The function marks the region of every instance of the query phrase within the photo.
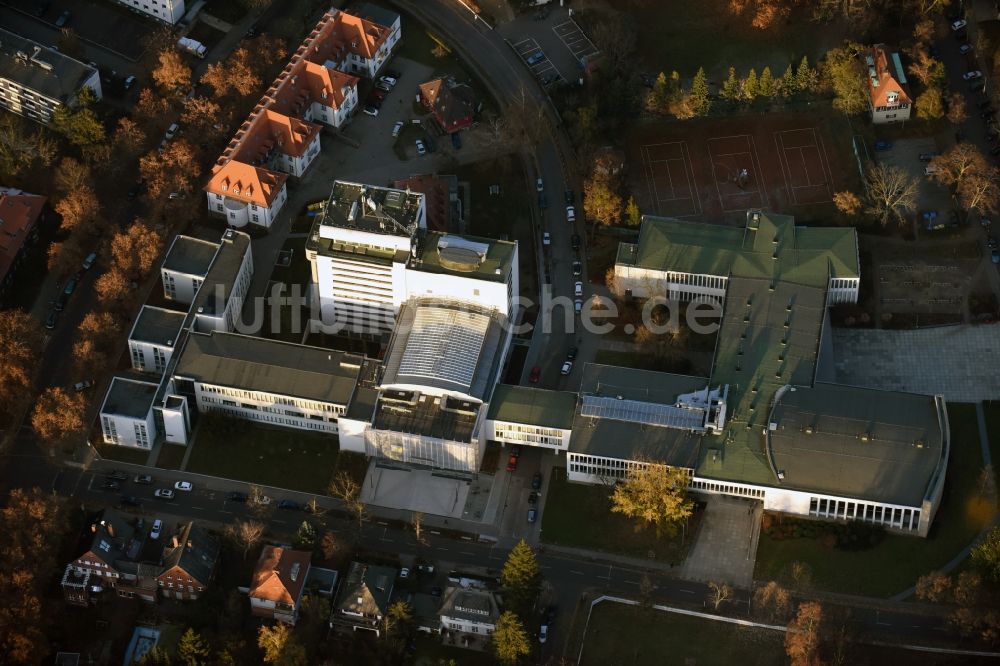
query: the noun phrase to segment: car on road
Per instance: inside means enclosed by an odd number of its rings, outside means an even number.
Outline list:
[[[574,309],[576,314],[580,314],[582,311],[583,303],[581,299],[578,298],[574,300]]]
[[[394,125],[392,131],[392,137],[398,137],[401,132],[403,127],[405,123],[402,121],[397,121]]]
[[[967,26],[967,21],[960,19],[953,21],[950,25],[951,31],[958,32],[965,29]]]
[[[177,133],[179,129],[179,125],[176,123],[171,123],[171,124],[166,131],[165,136],[166,140],[172,140]]]
[[[568,375],[571,373],[573,366],[573,361],[565,361],[561,368],[561,375]]]
[[[379,109],[375,106],[371,104],[367,104],[363,109],[364,113],[373,117],[378,117]]]
[[[396,78],[388,75],[384,75],[379,78],[379,82],[383,83],[391,88],[395,86],[397,82]]]
[[[248,495],[245,493],[233,491],[234,492],[230,492],[227,498],[229,502],[230,501],[241,503],[245,503],[248,499]]]
[[[531,492],[530,492],[527,500],[529,504],[529,505],[533,505],[537,503],[538,499],[538,493],[533,491]]]
[[[581,238],[579,234],[573,234],[571,237],[571,247],[575,250],[579,250],[581,246]]]
[[[45,328],[51,330],[55,328],[57,323],[59,314],[58,310],[53,309],[49,312],[45,322]]]
[[[544,184],[543,180],[540,176],[536,181],[536,190],[540,193],[544,191]]]
[[[545,55],[543,51],[538,51],[527,58],[526,62],[529,66],[533,66],[545,59]]]
[[[541,192],[538,196],[538,205],[541,210],[547,209],[547,199],[545,193]]]
[[[533,475],[531,484],[531,488],[538,491],[541,487],[542,481],[542,476],[540,472],[538,472]]]
[[[116,492],[121,490],[121,486],[119,482],[108,479],[102,484],[101,489],[107,491],[112,491]]]
[[[409,568],[405,567],[404,567],[400,570],[399,574],[399,578],[404,580],[409,578],[410,572]]]
[[[543,246],[547,247],[551,245],[551,237],[549,232],[543,232],[542,241],[543,239]]]
[[[426,154],[426,149],[425,145],[422,140],[418,139],[415,142],[416,148],[418,155],[422,156]]]
[[[82,263],[82,268],[85,270],[89,270],[93,266],[96,261],[97,257],[97,253],[93,252],[88,254]]]
[[[994,249],[991,252],[991,260],[993,264],[1000,264],[1000,250]]]
[[[982,72],[978,70],[969,71],[962,75],[962,78],[967,81],[977,80],[982,78]]]
[[[70,20],[72,16],[71,10],[66,9],[62,13],[55,22],[55,26],[58,28],[62,28],[67,25]]]
[[[156,489],[154,493],[155,497],[160,499],[171,500],[174,498],[174,491],[169,489]]]
[[[574,295],[577,297],[583,297],[583,284],[580,280],[574,283]]]
[[[91,380],[86,380],[79,382],[75,383],[73,388],[75,392],[81,392],[92,386],[93,384]]]
[[[506,472],[515,472],[518,464],[518,457],[512,455],[508,457],[508,462],[506,468]]]
[[[151,539],[158,539],[162,531],[163,523],[161,519],[156,519],[153,524],[149,535]]]
[[[536,522],[537,518],[537,509],[532,508],[527,511],[527,522],[532,523]]]
[[[129,475],[126,472],[118,470],[114,470],[106,475],[108,479],[118,481],[126,481],[129,479]]]
[[[134,496],[124,495],[120,499],[120,505],[130,507],[137,507],[141,506],[141,501]]]
[[[575,210],[574,206],[570,205],[566,207],[566,217],[568,222],[571,223],[575,222]]]
[[[877,140],[874,145],[874,149],[877,151],[885,151],[890,149],[892,145],[889,141],[881,140]]]
[[[539,642],[542,644],[546,643],[548,635],[548,628],[547,624],[542,624],[539,631]]]
[[[177,481],[174,485],[174,489],[182,491],[190,491],[194,488],[191,482],[183,481]]]
[[[575,360],[578,352],[578,347],[570,347],[567,353],[567,360],[571,361]]]
[[[929,162],[938,155],[935,153],[921,153],[918,157],[919,161],[924,162]]]
[[[565,203],[568,205],[571,205],[575,203],[575,195],[573,190],[567,189],[564,194]]]
[[[572,269],[574,277],[579,277],[582,273],[582,263],[579,261],[574,261],[572,264]]]
[[[540,376],[541,369],[540,366],[533,366],[529,374],[529,383],[538,383]]]
[[[153,476],[146,474],[137,474],[134,478],[134,483],[142,485],[151,485],[153,482]]]
[[[519,458],[522,452],[521,447],[518,445],[512,445],[510,454],[514,456]]]
[[[974,48],[970,43],[964,43],[960,45],[959,51],[963,55],[967,55],[972,52],[973,52]]]
[[[375,91],[373,91],[373,94],[378,91],[382,92],[387,93],[391,91],[392,87],[386,83],[380,80],[375,85]]]
[[[293,500],[283,499],[278,504],[278,509],[284,510],[295,511],[300,511],[304,510],[304,505],[301,503]]]
[[[455,150],[460,150],[462,147],[462,141],[460,136],[460,132],[456,132],[451,135],[451,139],[452,145]]]
[[[130,75],[123,81],[123,87],[126,91],[130,89],[135,83],[137,79],[134,75]]]

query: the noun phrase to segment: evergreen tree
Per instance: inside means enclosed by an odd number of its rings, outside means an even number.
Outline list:
[[[730,102],[735,102],[739,99],[740,91],[740,87],[739,82],[736,76],[736,71],[734,67],[730,65],[728,73],[728,77],[722,86],[721,95],[722,98]]]
[[[154,646],[139,661],[139,666],[172,666],[173,661],[168,653],[162,648],[158,646]]]
[[[670,93],[672,99],[677,97],[682,92],[682,86],[680,73],[676,70],[673,70],[670,78]]]
[[[796,72],[795,80],[797,90],[804,93],[808,93],[814,89],[816,74],[814,70],[809,65],[807,56],[803,56]]]
[[[766,66],[760,76],[758,83],[758,93],[760,97],[769,98],[773,97],[775,93],[775,83],[770,68]]]
[[[693,80],[690,95],[690,100],[691,108],[695,115],[707,115],[711,106],[711,101],[709,97],[709,89],[706,75],[703,67],[699,67]]]
[[[507,591],[507,597],[512,607],[519,610],[527,610],[537,595],[540,587],[541,579],[541,570],[534,553],[529,545],[522,539],[510,552],[501,572],[501,583]]]
[[[209,662],[210,649],[206,640],[192,628],[189,627],[180,638],[177,649],[177,655],[180,663],[186,666],[200,666]]]
[[[796,80],[792,64],[789,64],[781,78],[779,80],[779,86],[781,95],[786,98],[792,97],[797,91]]]
[[[652,89],[649,95],[647,106],[648,110],[658,113],[665,111],[670,95],[670,84],[664,72],[660,72],[655,81]]]
[[[641,222],[641,212],[634,198],[630,196],[626,208],[626,223],[632,227],[638,227]]]
[[[503,664],[508,665],[516,664],[521,658],[530,654],[531,648],[527,635],[519,618],[513,612],[505,611],[498,619],[491,638],[497,659]]]
[[[757,75],[755,69],[752,67],[746,78],[742,82],[741,86],[742,90],[742,98],[747,102],[752,103],[759,93],[759,87]]]

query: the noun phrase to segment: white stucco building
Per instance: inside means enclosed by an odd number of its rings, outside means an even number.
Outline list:
[[[220,247],[219,243],[215,243],[183,235],[179,235],[174,238],[161,266],[161,279],[165,298],[183,305],[190,305],[204,280]]]
[[[100,413],[104,443],[141,449],[151,449],[156,437],[153,407],[158,384],[115,377],[105,397]]]
[[[179,344],[184,322],[187,316],[184,312],[173,311],[153,306],[144,305],[135,321],[129,335],[130,356],[133,369],[140,371],[153,373],[162,376],[177,344]]]
[[[456,632],[488,636],[492,634],[500,615],[499,605],[492,591],[458,587],[448,587],[444,592],[442,605],[439,612],[441,629]]]
[[[185,0],[114,0],[120,4],[136,12],[172,25],[177,23],[185,15]]]
[[[191,306],[192,330],[199,331],[231,331],[236,328],[237,320],[241,315],[244,299],[251,283],[254,271],[250,237],[244,233],[229,229],[224,233],[217,251]]]

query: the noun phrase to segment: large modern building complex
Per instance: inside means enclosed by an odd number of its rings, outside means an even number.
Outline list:
[[[44,124],[49,123],[56,108],[63,106],[74,106],[83,87],[89,88],[99,100],[102,96],[100,76],[97,69],[63,54],[53,49],[6,30],[0,29],[0,107]]]
[[[185,4],[184,0],[115,0],[120,4],[136,12],[170,24],[176,24],[184,16],[185,10]]]

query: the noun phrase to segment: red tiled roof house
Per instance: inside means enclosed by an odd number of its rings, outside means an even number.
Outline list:
[[[438,125],[447,133],[453,133],[472,125],[475,109],[475,100],[471,88],[463,84],[457,84],[449,79],[438,78],[419,85],[419,96],[421,103],[433,116]]]
[[[885,44],[877,44],[864,52],[864,65],[868,91],[872,122],[876,124],[881,124],[906,121],[910,118],[912,107],[912,100],[906,85],[906,76],[898,53],[890,53]]]
[[[263,550],[253,573],[249,594],[252,615],[272,619],[294,625],[297,620],[301,598],[310,567],[311,553],[266,545]]]

